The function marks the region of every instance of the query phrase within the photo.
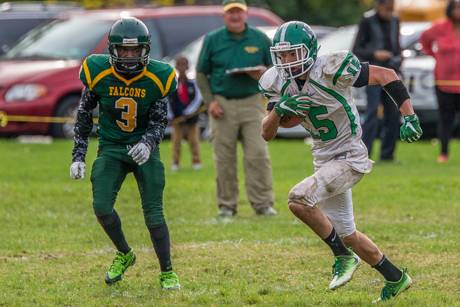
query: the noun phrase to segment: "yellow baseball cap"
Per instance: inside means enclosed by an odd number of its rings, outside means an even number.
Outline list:
[[[247,5],[245,0],[223,0],[222,4],[224,8],[224,11],[227,11],[233,8],[239,8],[245,11],[247,11]]]

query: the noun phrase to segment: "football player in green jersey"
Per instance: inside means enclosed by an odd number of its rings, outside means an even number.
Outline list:
[[[167,122],[167,96],[176,89],[175,70],[166,63],[149,59],[150,37],[148,29],[143,22],[135,18],[123,18],[114,23],[109,32],[109,55],[90,55],[84,60],[80,72],[80,78],[84,85],[77,116],[70,174],[72,179],[83,179],[85,174],[85,157],[88,145],[88,137],[92,129],[92,110],[99,105],[99,148],[97,157],[92,166],[91,178],[93,195],[93,208],[99,222],[117,249],[116,255],[105,277],[105,283],[111,284],[121,280],[126,269],[135,263],[136,256],[126,240],[122,230],[120,218],[114,209],[114,205],[119,189],[127,174],[132,172],[137,182],[141,196],[144,218],[160,263],[160,286],[165,289],[180,289],[178,275],[172,270],[169,233],[163,214],[164,167],[160,159],[158,146],[162,139]]]

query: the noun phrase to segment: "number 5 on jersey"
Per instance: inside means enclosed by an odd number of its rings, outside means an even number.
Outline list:
[[[130,98],[124,98],[126,97],[118,99],[115,103],[115,109],[122,109],[121,118],[123,120],[117,120],[116,122],[120,129],[125,132],[132,132],[136,128],[137,122],[136,118],[137,114],[137,103],[134,99]]]

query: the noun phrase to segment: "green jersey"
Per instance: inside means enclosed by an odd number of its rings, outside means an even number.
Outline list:
[[[98,97],[99,111],[99,122],[98,133],[101,144],[133,144],[138,142],[145,133],[149,124],[151,111],[159,101],[167,96],[176,89],[176,78],[175,71],[169,64],[158,61],[151,60],[141,73],[128,80],[119,74],[109,62],[109,55],[90,55],[84,61],[80,70],[80,79],[87,88]]]
[[[271,41],[263,32],[247,25],[245,31],[239,34],[234,34],[228,31],[226,27],[223,27],[207,34],[205,38],[201,49],[197,66],[197,72],[207,74],[212,94],[219,95],[229,98],[244,98],[259,92],[257,81],[253,79],[248,75],[243,73],[235,74],[230,72],[235,69],[252,67],[260,65],[272,66],[270,52]]]

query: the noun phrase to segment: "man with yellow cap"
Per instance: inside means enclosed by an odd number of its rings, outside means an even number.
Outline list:
[[[270,39],[262,32],[247,25],[247,3],[243,0],[223,0],[223,17],[225,26],[207,34],[201,50],[197,67],[197,82],[210,115],[211,139],[213,146],[217,177],[217,200],[220,217],[232,217],[237,213],[238,193],[237,162],[237,142],[240,138],[243,147],[244,157],[245,182],[248,199],[256,214],[268,216],[277,214],[273,207],[272,176],[269,156],[266,143],[261,136],[261,123],[264,116],[263,98],[258,89],[258,80],[268,66],[272,66],[269,48],[271,44]]]

